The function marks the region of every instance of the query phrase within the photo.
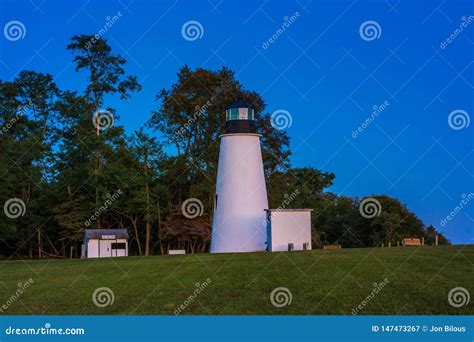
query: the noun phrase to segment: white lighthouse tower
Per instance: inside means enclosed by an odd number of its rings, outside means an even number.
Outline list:
[[[226,131],[221,137],[215,198],[214,203],[214,213],[212,229],[211,253],[250,252],[266,250],[266,211],[268,204],[260,142],[260,135],[256,133],[256,124],[253,108],[241,102],[237,102],[226,110]]]

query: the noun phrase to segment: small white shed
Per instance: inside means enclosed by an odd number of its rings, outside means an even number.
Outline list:
[[[311,215],[312,209],[279,209],[266,209],[267,217],[267,250],[272,252],[277,251],[306,250],[311,250]]]
[[[128,256],[128,241],[129,237],[127,229],[86,229],[82,246],[81,257],[84,258],[117,257],[124,256]]]

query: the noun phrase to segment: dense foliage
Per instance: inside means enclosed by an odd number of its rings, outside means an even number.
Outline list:
[[[2,205],[12,199],[20,199],[25,205],[22,215],[13,218],[3,213],[0,222],[0,257],[65,257],[78,256],[84,230],[88,228],[124,228],[129,229],[131,254],[145,255],[162,254],[172,247],[186,248],[188,252],[205,252],[209,249],[214,189],[218,157],[219,135],[223,132],[225,108],[238,99],[253,105],[258,116],[259,132],[262,136],[262,150],[271,207],[301,207],[313,209],[313,238],[315,247],[324,244],[340,244],[345,247],[374,246],[396,242],[405,237],[423,237],[431,244],[438,233],[433,227],[425,227],[422,221],[397,200],[384,195],[372,197],[380,202],[382,210],[379,216],[368,219],[359,214],[359,199],[335,195],[327,191],[336,176],[313,168],[294,168],[289,164],[290,140],[285,131],[273,129],[270,123],[270,114],[265,112],[265,102],[258,93],[245,89],[236,79],[233,72],[226,68],[216,71],[201,69],[192,70],[185,66],[178,72],[176,84],[157,92],[156,109],[145,126],[128,136],[119,122],[119,114],[106,103],[113,95],[125,100],[141,89],[136,77],[126,74],[124,57],[114,54],[105,40],[92,40],[92,36],[73,36],[69,48],[78,71],[86,75],[87,85],[84,93],[59,89],[50,75],[31,71],[22,71],[11,81],[0,81],[0,199]],[[188,198],[198,198],[203,204],[203,214],[195,218],[182,216],[181,205]],[[168,147],[176,152],[166,154],[163,147]],[[449,243],[441,234],[438,242]]]

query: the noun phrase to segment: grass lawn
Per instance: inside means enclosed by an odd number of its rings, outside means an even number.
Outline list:
[[[181,314],[217,315],[224,314],[280,314],[349,315],[360,305],[359,314],[408,314],[459,314],[474,315],[474,297],[468,304],[458,308],[451,306],[448,301],[448,292],[455,287],[464,287],[474,296],[474,245],[463,246],[360,249],[344,249],[337,251],[316,250],[308,252],[229,254],[212,255],[208,254],[78,260],[58,260],[0,261],[0,314],[60,314],[154,314],[171,315],[182,305]],[[93,292],[100,287],[109,287],[114,293],[114,302],[106,307],[97,307],[92,300]],[[293,298],[288,306],[274,307],[270,300],[270,294],[276,287],[287,287]],[[16,299],[11,300],[18,288],[18,283],[24,283],[31,278],[34,282]],[[386,283],[375,293],[374,284]],[[207,279],[211,280],[207,286],[202,285]],[[199,294],[197,285],[201,284]]]

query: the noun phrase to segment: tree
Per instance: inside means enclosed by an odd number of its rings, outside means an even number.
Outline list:
[[[211,227],[209,221],[208,214],[205,213],[201,216],[194,218],[185,218],[182,214],[180,206],[176,206],[171,209],[169,214],[163,225],[163,240],[167,241],[168,245],[168,249],[171,247],[186,249],[187,253],[204,252],[208,248],[209,248],[211,236]]]
[[[353,199],[345,196],[338,196],[332,193],[329,193],[324,195],[320,205],[314,210],[314,218],[316,233],[321,234],[321,240],[323,244],[339,244],[344,247],[366,247],[368,246],[365,238],[360,229],[362,218],[359,212],[357,204]]]
[[[157,98],[161,103],[160,107],[154,111],[149,125],[160,132],[166,140],[167,144],[175,146],[178,160],[174,165],[181,168],[178,172],[186,173],[188,181],[184,193],[180,191],[179,196],[186,196],[192,192],[192,197],[199,197],[204,203],[206,208],[212,208],[217,168],[219,144],[219,136],[224,132],[225,124],[225,109],[238,99],[254,107],[256,115],[261,114],[258,121],[259,133],[263,134],[262,143],[262,150],[267,175],[288,164],[289,150],[288,151],[289,139],[285,132],[270,129],[269,114],[263,114],[266,105],[260,95],[255,92],[247,90],[235,79],[234,72],[226,68],[216,71],[208,70],[199,68],[193,71],[186,66],[179,71],[177,82],[172,85],[170,89],[163,89],[158,93]],[[173,203],[179,203],[187,197],[175,197]]]
[[[85,93],[85,98],[92,104],[93,112],[89,114],[94,116],[94,125],[98,142],[94,151],[95,157],[94,175],[97,183],[103,162],[103,144],[100,143],[102,118],[100,111],[104,103],[104,96],[120,93],[120,99],[128,99],[132,93],[141,90],[141,86],[139,85],[135,76],[125,76],[125,71],[123,67],[126,61],[122,56],[113,54],[111,48],[107,43],[105,39],[97,39],[91,35],[72,36],[72,42],[66,47],[75,55],[73,60],[76,64],[76,71],[85,70],[88,74],[88,83]],[[109,120],[109,124],[118,118],[110,114],[111,110],[107,108],[105,120]],[[100,193],[98,187],[96,187],[95,203],[97,207],[99,204]],[[100,219],[97,224],[100,228]]]
[[[435,229],[436,228],[431,225],[430,225],[426,228],[425,233],[425,244],[428,245],[434,245],[436,240],[436,235],[438,235],[438,244],[441,245],[445,245],[450,244],[449,240],[441,233]]]
[[[93,36],[80,35],[72,37],[72,43],[66,48],[73,53],[77,71],[86,71],[88,83],[83,95],[72,92],[63,92],[57,108],[61,114],[59,123],[62,133],[54,165],[57,175],[51,184],[56,194],[52,210],[60,230],[59,239],[68,243],[77,243],[86,228],[107,228],[123,226],[125,217],[111,215],[121,204],[121,189],[128,180],[130,166],[133,159],[127,146],[127,140],[123,128],[116,123],[118,116],[113,108],[108,108],[105,112],[99,109],[105,106],[104,96],[117,94],[124,100],[140,88],[134,76],[127,76],[123,67],[126,62],[121,56],[112,53],[112,49],[104,39],[92,40]],[[107,213],[103,212],[106,207]]]
[[[154,174],[158,168],[158,165],[164,156],[161,145],[157,142],[155,138],[151,137],[145,133],[142,128],[134,133],[133,139],[131,143],[132,155],[137,159],[137,167],[139,168],[141,175],[138,179],[140,179],[143,196],[142,201],[142,208],[145,208],[145,256],[151,255],[151,240],[152,218],[153,202],[154,193],[152,192],[153,182],[156,180]]]
[[[47,197],[48,187],[47,181],[52,177],[51,159],[53,155],[53,148],[58,138],[56,123],[59,116],[55,106],[58,100],[59,92],[51,76],[31,71],[21,71],[13,81],[9,82],[0,81],[0,103],[1,109],[0,122],[1,126],[0,137],[0,148],[3,152],[0,156],[0,200],[3,205],[8,199],[19,198],[24,204],[23,215],[13,219],[0,220],[0,230],[2,239],[14,238],[16,243],[7,244],[17,250],[28,249],[30,257],[34,248],[39,249],[40,239],[36,240],[36,236],[41,236],[40,229],[44,230],[43,225],[48,219],[48,211],[43,208],[44,201]]]
[[[268,176],[267,186],[269,195],[269,202],[270,207],[277,208],[283,205],[288,208],[289,206],[303,208],[314,208],[321,199],[324,190],[331,186],[335,177],[334,173],[326,173],[311,167],[306,167],[302,168],[288,168],[281,171],[277,170]],[[290,199],[291,203],[285,203],[289,200]]]
[[[315,248],[325,244],[340,244],[345,247],[368,247],[397,242],[406,237],[424,237],[426,244],[434,244],[437,235],[439,244],[449,244],[448,240],[432,226],[425,227],[422,221],[400,201],[386,195],[371,195],[380,205],[380,212],[370,219],[360,214],[360,198],[353,198],[328,192],[336,176],[311,167],[290,167],[289,137],[286,132],[274,129],[261,96],[245,88],[236,80],[233,72],[226,68],[216,71],[184,67],[179,71],[177,81],[168,89],[163,89],[157,94],[158,108],[152,114],[148,125],[160,133],[155,138],[142,128],[129,136],[119,123],[116,110],[108,107],[105,99],[116,94],[124,100],[140,89],[136,78],[125,73],[124,67],[126,60],[115,54],[105,40],[85,35],[73,36],[68,48],[73,54],[77,70],[87,72],[87,86],[84,93],[59,90],[50,75],[32,71],[22,71],[11,81],[0,81],[0,204],[15,198],[24,203],[23,215],[13,218],[6,215],[0,221],[0,246],[2,255],[20,257],[67,257],[66,247],[78,247],[85,228],[127,228],[131,232],[130,254],[150,255],[157,251],[163,255],[167,248],[185,248],[189,253],[204,252],[209,248],[220,135],[224,132],[226,108],[236,100],[244,101],[256,109],[258,131],[262,136],[262,151],[270,208],[312,208],[312,237]],[[192,219],[184,216],[181,209],[183,201],[192,197],[202,200],[204,213]],[[171,155],[163,154],[164,145],[168,145]],[[101,114],[109,121],[104,128]]]
[[[141,90],[141,86],[139,85],[135,76],[125,76],[125,71],[122,66],[127,62],[124,58],[119,55],[112,54],[112,50],[105,39],[97,39],[92,35],[76,35],[71,38],[72,42],[66,47],[75,55],[73,60],[76,64],[76,71],[86,70],[88,74],[88,84],[85,93],[86,98],[94,104],[94,114],[102,107],[105,95],[119,93],[121,99],[128,99],[132,93]]]

